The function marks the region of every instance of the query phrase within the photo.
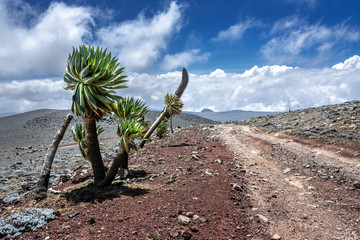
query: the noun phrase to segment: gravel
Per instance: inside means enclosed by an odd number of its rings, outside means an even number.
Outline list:
[[[360,101],[352,101],[341,104],[321,106],[322,107],[311,108],[272,115],[244,120],[240,122],[240,124],[254,126],[269,132],[274,132],[285,131],[295,135],[327,140],[332,144],[337,143],[345,143],[349,144],[356,143],[360,143]]]
[[[19,198],[23,197],[28,193],[33,190],[36,184],[47,149],[66,115],[72,112],[68,110],[57,110],[43,109],[1,118],[0,119],[0,163],[0,200],[7,202],[12,202]],[[57,183],[62,176],[68,176],[75,170],[87,171],[91,169],[90,163],[83,158],[72,138],[70,129],[77,123],[83,122],[81,118],[74,116],[64,136],[53,162],[50,180],[50,186]],[[99,137],[100,143],[106,144],[102,147],[104,160],[105,159],[116,154],[118,147],[116,131],[117,123],[116,119],[111,116],[106,116],[97,123],[105,130]],[[173,122],[174,129],[199,124],[211,124],[215,122],[192,114],[181,114],[174,117]],[[159,113],[151,111],[145,116],[145,120],[154,121]]]

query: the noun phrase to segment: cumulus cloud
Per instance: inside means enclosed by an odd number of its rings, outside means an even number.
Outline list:
[[[357,28],[347,25],[346,22],[330,27],[320,24],[310,25],[297,17],[291,17],[277,21],[271,31],[273,35],[269,41],[261,47],[261,51],[265,58],[272,62],[281,63],[299,61],[303,55],[311,56],[317,61],[325,60],[330,57],[332,51],[339,51],[347,44],[358,41],[360,40],[360,32]]]
[[[118,24],[114,24],[109,27],[100,29],[97,33],[98,40],[100,44],[109,48],[115,55],[120,56],[120,62],[130,70],[134,71],[141,70],[149,66],[153,62],[158,59],[162,51],[166,49],[168,41],[172,35],[180,30],[181,26],[180,19],[181,21],[182,6],[175,2],[171,2],[169,8],[162,12],[160,12],[152,18],[148,19],[142,13],[134,20],[122,22]]]
[[[0,84],[0,108],[2,113],[11,112],[21,112],[28,111],[36,109],[70,109],[71,105],[71,92],[63,89],[64,84],[62,80],[42,79],[33,79],[35,80],[17,81],[11,81]]]
[[[29,76],[46,76],[63,74],[68,54],[72,50],[72,46],[77,46],[83,43],[88,43],[102,46],[111,50],[113,54],[119,57],[120,63],[132,71],[142,70],[148,67],[162,56],[172,36],[181,29],[182,6],[176,2],[171,2],[166,10],[156,13],[152,18],[147,18],[141,12],[136,19],[132,20],[114,23],[108,27],[96,26],[96,30],[94,30],[96,18],[100,17],[97,9],[88,7],[72,6],[59,2],[53,2],[45,12],[39,13],[30,5],[20,0],[13,1],[5,0],[0,3],[0,31],[4,33],[0,39],[0,63],[2,67],[0,78],[21,78]],[[196,50],[192,50],[179,55],[186,58],[186,53],[196,58],[191,62],[203,61],[207,55],[201,54]],[[166,61],[176,65],[174,56],[168,55]],[[180,60],[177,64],[184,64]]]
[[[211,40],[215,42],[226,41],[233,41],[242,39],[246,31],[256,26],[260,25],[259,21],[255,19],[247,19],[247,20],[243,22],[239,22],[234,25],[230,26],[227,30],[224,30],[220,31],[216,37]]]
[[[224,111],[237,109],[259,111],[286,111],[322,105],[339,103],[347,101],[360,99],[360,57],[356,55],[330,68],[314,69],[306,69],[282,65],[255,66],[241,73],[226,73],[222,68],[206,74],[189,74],[189,84],[182,97],[185,110],[194,111],[199,111],[205,108],[210,108],[216,111]],[[3,112],[26,111],[41,108],[71,108],[71,92],[63,89],[61,80],[48,80],[11,81],[0,85],[0,108]],[[181,70],[157,75],[130,73],[128,79],[128,88],[119,90],[118,94],[125,97],[130,96],[141,97],[151,108],[162,109],[165,94],[174,92],[182,77]]]
[[[339,63],[333,66],[332,69],[341,70],[350,70],[348,71],[360,69],[360,56],[356,55],[354,55],[354,56],[346,60],[342,63]]]
[[[63,3],[52,3],[48,9],[37,17],[31,6],[21,1],[5,1],[0,4],[0,31],[3,33],[0,39],[1,50],[0,51],[0,64],[3,68],[0,72],[0,77],[22,77],[28,75],[39,75],[62,74],[64,70],[67,56],[72,46],[80,44],[85,38],[91,34],[89,27],[94,23],[91,8],[82,7],[68,6]]]
[[[163,60],[162,65],[162,69],[166,70],[167,71],[175,69],[179,67],[186,67],[190,65],[195,62],[202,62],[206,61],[209,57],[211,53],[200,53],[200,49],[193,49],[191,50],[190,50],[179,53],[172,55],[166,55]]]

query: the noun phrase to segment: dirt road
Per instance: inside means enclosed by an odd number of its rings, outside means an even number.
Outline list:
[[[268,230],[274,238],[291,239],[360,239],[360,158],[357,154],[347,157],[340,155],[344,148],[330,150],[321,145],[305,144],[294,140],[291,136],[275,133],[265,133],[245,126],[229,125],[218,125],[216,129],[220,140],[228,146],[235,154],[236,159],[246,171],[246,177],[248,181],[248,189],[251,196],[253,215],[258,217],[253,221],[261,221],[268,225]]]

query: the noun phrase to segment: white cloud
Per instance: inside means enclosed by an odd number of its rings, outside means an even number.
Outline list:
[[[162,63],[162,68],[167,71],[175,69],[179,67],[186,67],[190,65],[195,62],[203,62],[207,60],[211,54],[207,53],[200,54],[200,50],[198,49],[191,49],[193,50],[186,51],[172,55],[166,55]]]
[[[247,19],[247,20],[243,22],[239,22],[234,25],[230,26],[227,30],[224,30],[220,31],[216,37],[212,39],[212,41],[217,42],[224,41],[228,40],[229,41],[239,40],[243,38],[243,36],[247,30],[256,26],[260,25],[260,21],[253,19]]]
[[[354,58],[359,63],[359,57],[355,56],[341,63],[345,66],[354,66],[352,67],[346,67],[341,71],[334,68],[312,69],[303,69],[296,67],[273,65],[259,67],[255,66],[247,70],[240,74],[234,73],[227,73],[219,68],[208,74],[199,75],[190,73],[190,79],[189,84],[182,97],[185,109],[199,111],[205,108],[210,108],[217,111],[239,109],[259,111],[285,111],[289,109],[296,109],[343,102],[347,100],[360,99],[360,94],[358,90],[360,87],[360,70],[354,62]],[[157,75],[139,74],[130,75],[132,80],[128,89],[122,91],[130,96],[140,92],[145,100],[154,108],[161,109],[163,105],[163,96],[169,92],[174,92],[181,79],[181,71],[170,72],[170,73]],[[146,82],[146,88],[143,86]]]
[[[153,62],[159,58],[161,52],[166,49],[169,38],[181,29],[181,21],[182,6],[172,1],[169,7],[165,12],[160,12],[152,18],[148,20],[142,13],[134,20],[115,24],[107,28],[103,28],[98,31],[97,36],[100,44],[108,48],[119,57],[120,62],[130,70],[134,71],[143,69],[149,66]]]
[[[216,70],[210,73],[209,76],[209,77],[214,78],[222,78],[226,77],[226,73],[221,69],[216,69]]]
[[[341,70],[350,70],[348,71],[360,69],[360,56],[356,55],[352,56],[354,57],[351,57],[343,62],[344,63],[339,63],[333,66],[332,69]]]
[[[78,46],[84,42],[97,44],[109,49],[119,60],[122,65],[133,71],[145,69],[162,56],[171,37],[181,29],[182,5],[172,1],[168,8],[156,14],[151,18],[146,18],[141,12],[136,19],[113,24],[105,28],[98,27],[94,36],[91,28],[95,23],[95,18],[99,17],[99,10],[87,7],[70,6],[60,2],[53,2],[45,12],[39,13],[30,5],[21,0],[11,1],[7,0],[0,2],[0,31],[4,33],[0,39],[0,63],[3,68],[0,72],[0,78],[23,78],[29,76],[63,75],[67,57],[73,46]],[[200,54],[194,50],[190,51],[197,61],[201,61],[206,58],[206,54]]]
[[[189,74],[189,84],[182,97],[185,110],[194,110],[199,111],[205,108],[210,108],[216,111],[221,111],[238,109],[260,111],[283,111],[344,102],[344,101],[360,99],[360,57],[356,55],[330,68],[316,69],[305,69],[287,66],[271,65],[259,67],[255,66],[241,73],[227,73],[219,68],[208,74]],[[61,80],[48,80],[12,81],[0,84],[0,112],[27,111],[40,108],[71,108],[71,92],[63,89],[63,84]],[[180,70],[163,74],[154,75],[131,73],[128,78],[128,88],[119,90],[118,94],[122,96],[134,96],[141,97],[151,108],[162,109],[164,94],[174,92],[180,82],[182,76]]]
[[[271,62],[282,63],[288,62],[287,63],[301,60],[304,55],[310,56],[315,60],[319,62],[326,60],[332,56],[332,53],[340,50],[349,43],[359,41],[360,39],[360,31],[356,28],[346,25],[345,22],[331,27],[319,24],[313,25],[309,25],[297,17],[296,16],[280,20],[276,22],[271,32],[273,36],[266,44],[261,47],[261,51],[265,58]]]
[[[296,27],[297,27],[301,24],[305,24],[306,23],[297,16],[289,16],[291,17],[284,18],[277,21],[274,25],[271,30],[271,34],[274,34],[283,31]]]
[[[35,17],[34,11],[31,6],[21,1],[5,1],[0,4],[0,31],[3,33],[0,39],[1,50],[0,51],[0,64],[3,68],[0,72],[0,77],[22,77],[28,75],[62,74],[65,68],[67,56],[72,46],[82,43],[83,39],[90,35],[89,26],[94,23],[92,15],[93,11],[85,7],[78,7],[68,6],[63,3],[52,3],[45,13]]]
[[[0,108],[2,113],[11,112],[21,112],[44,108],[45,109],[70,109],[71,105],[71,91],[67,91],[63,89],[64,84],[62,80],[40,79],[33,79],[35,80],[19,81],[13,81],[2,83],[0,83]]]

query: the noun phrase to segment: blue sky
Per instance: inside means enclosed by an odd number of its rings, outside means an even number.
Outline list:
[[[83,43],[103,46],[116,55],[129,76],[128,89],[119,91],[119,95],[140,97],[151,107],[161,109],[164,94],[174,91],[181,77],[180,69],[185,66],[190,74],[190,83],[183,97],[185,110],[199,111],[203,108],[210,108],[216,111],[239,109],[259,111],[283,111],[360,99],[360,53],[360,2],[356,0],[237,0],[219,1],[215,0],[161,1],[131,0],[94,1],[90,0],[60,1],[0,0],[0,46],[0,63],[3,68],[0,72],[0,113],[27,111],[40,108],[70,108],[71,92],[64,91],[62,79],[67,56],[72,47]]]

